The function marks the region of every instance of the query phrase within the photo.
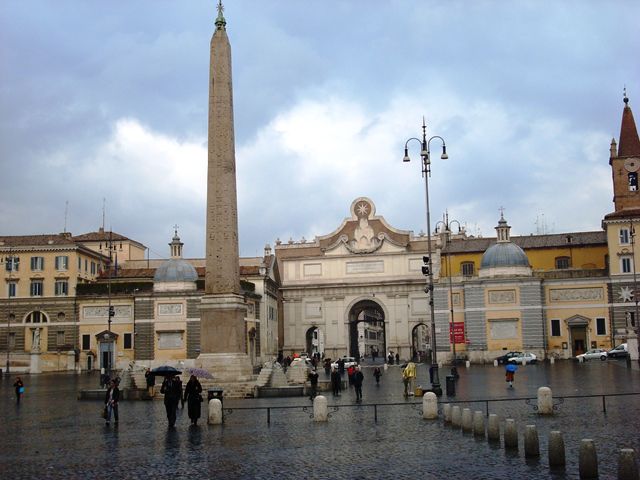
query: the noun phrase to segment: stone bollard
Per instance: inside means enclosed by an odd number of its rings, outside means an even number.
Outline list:
[[[218,425],[223,423],[223,417],[222,404],[219,399],[214,398],[209,401],[208,408],[208,424],[214,425]]]
[[[490,414],[488,421],[487,436],[489,441],[500,441],[500,426],[499,419],[497,414]]]
[[[506,419],[505,423],[504,436],[504,444],[506,449],[518,449],[518,433],[516,424],[514,419]]]
[[[538,413],[544,415],[553,415],[553,401],[552,392],[549,387],[539,387],[537,393]]]
[[[555,359],[556,358],[552,357],[550,359],[550,363],[552,366],[555,362]]]
[[[593,479],[598,478],[598,466],[597,455],[594,443],[592,439],[582,439],[579,451],[579,475],[581,479]]]
[[[326,422],[328,419],[328,412],[327,401],[326,397],[320,395],[316,396],[313,402],[313,406],[314,422]]]
[[[618,461],[618,472],[617,476],[618,480],[638,480],[639,476],[638,467],[636,462],[635,453],[634,449],[621,449],[619,454]]]
[[[422,403],[423,413],[423,419],[438,419],[438,400],[436,394],[432,392],[428,392],[424,394]]]
[[[468,359],[465,363],[466,368],[470,368],[471,363],[470,362]]]
[[[448,403],[443,405],[443,412],[444,422],[446,423],[450,423],[451,421],[451,405]]]
[[[451,418],[451,422],[453,427],[459,428],[461,425],[461,411],[460,407],[456,405],[452,407]]]
[[[524,440],[525,458],[539,457],[539,440],[537,432],[537,429],[535,425],[526,425],[524,435]]]
[[[494,360],[493,363],[494,367],[497,367],[499,365],[498,360]]]
[[[485,428],[484,415],[482,411],[475,411],[473,415],[473,432],[474,436],[479,437],[485,437]]]
[[[548,458],[550,467],[564,467],[566,463],[565,454],[565,447],[563,437],[561,431],[551,431],[549,435],[548,446]]]
[[[464,408],[462,411],[462,428],[463,432],[471,432],[473,424],[472,423],[472,413],[470,408]]]

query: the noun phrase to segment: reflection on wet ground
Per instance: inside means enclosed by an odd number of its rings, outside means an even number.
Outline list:
[[[615,477],[617,450],[626,446],[640,450],[640,397],[607,397],[607,414],[602,413],[602,397],[565,400],[554,417],[540,417],[518,397],[535,397],[538,386],[550,386],[555,396],[640,392],[640,372],[615,361],[580,364],[568,362],[522,367],[516,372],[515,389],[507,389],[502,367],[476,366],[459,368],[456,400],[515,399],[511,401],[490,403],[490,412],[516,419],[522,433],[526,424],[537,424],[542,454],[538,461],[525,461],[522,448],[515,454],[444,426],[442,421],[422,421],[417,399],[404,400],[400,369],[392,365],[385,373],[377,387],[370,368],[365,367],[364,405],[337,409],[326,424],[315,424],[301,408],[271,411],[271,425],[267,424],[265,410],[239,410],[237,407],[312,406],[308,398],[225,400],[225,408],[232,408],[224,426],[207,426],[203,417],[199,426],[191,427],[185,411],[180,410],[177,429],[168,430],[163,402],[121,402],[119,427],[105,427],[99,416],[101,403],[75,400],[78,389],[95,387],[99,379],[94,375],[42,375],[25,377],[26,393],[20,406],[15,406],[11,381],[2,379],[0,394],[1,434],[0,469],[3,478],[57,478],[156,477],[169,475],[175,478],[216,475],[226,478],[508,478],[578,478],[577,458],[580,438],[594,438],[597,447],[602,478]],[[561,430],[565,437],[568,464],[566,470],[550,474],[546,457],[546,440],[550,430]],[[329,406],[353,405],[356,395],[349,389],[339,397],[328,396]],[[375,424],[372,403],[407,403],[378,407],[378,420]],[[417,384],[427,384],[427,368],[420,366]],[[484,401],[466,405],[484,411]],[[443,382],[448,369],[441,371]]]

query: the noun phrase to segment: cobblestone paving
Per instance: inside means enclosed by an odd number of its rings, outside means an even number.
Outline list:
[[[226,478],[411,479],[467,478],[486,479],[523,478],[578,478],[578,447],[581,438],[594,438],[597,447],[601,478],[615,478],[618,448],[630,447],[640,451],[640,397],[634,396],[607,398],[607,414],[602,414],[602,398],[565,400],[554,417],[541,417],[522,401],[491,402],[488,409],[504,418],[516,418],[521,435],[526,424],[537,424],[540,440],[540,460],[525,461],[521,437],[519,452],[513,453],[443,425],[443,421],[422,421],[419,399],[404,401],[399,367],[390,367],[377,387],[369,369],[365,368],[364,404],[354,407],[355,393],[347,391],[337,399],[328,394],[329,405],[339,407],[326,424],[315,424],[302,409],[271,409],[271,425],[267,425],[265,410],[244,410],[239,407],[312,406],[307,398],[225,400],[225,408],[232,408],[224,426],[207,426],[205,406],[200,426],[190,427],[186,412],[179,412],[178,428],[168,431],[162,402],[120,402],[120,427],[105,427],[99,416],[100,402],[75,400],[78,389],[94,387],[97,376],[55,375],[25,376],[26,393],[20,406],[15,406],[11,382],[3,378],[0,393],[0,477],[5,478],[155,478],[169,476],[173,478],[216,477]],[[535,397],[538,386],[550,385],[555,397],[565,395],[640,392],[640,372],[616,361],[594,362],[584,364],[562,363],[519,368],[514,390],[506,389],[502,368],[475,366],[461,369],[454,401]],[[568,465],[564,471],[550,472],[546,456],[547,432],[558,429],[564,433]],[[371,403],[401,403],[401,405],[379,406],[377,424]],[[484,401],[462,406],[484,411]],[[418,383],[425,383],[426,369],[420,366]]]

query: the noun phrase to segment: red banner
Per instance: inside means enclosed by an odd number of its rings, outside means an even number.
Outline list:
[[[465,326],[464,322],[454,322],[450,324],[450,343],[463,344],[465,343],[465,330],[464,326]]]

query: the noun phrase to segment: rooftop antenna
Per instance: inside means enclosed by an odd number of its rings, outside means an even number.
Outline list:
[[[65,200],[65,205],[64,224],[64,228],[63,232],[66,233],[67,231],[67,227],[68,209],[68,204],[69,204],[68,200],[66,202]]]

